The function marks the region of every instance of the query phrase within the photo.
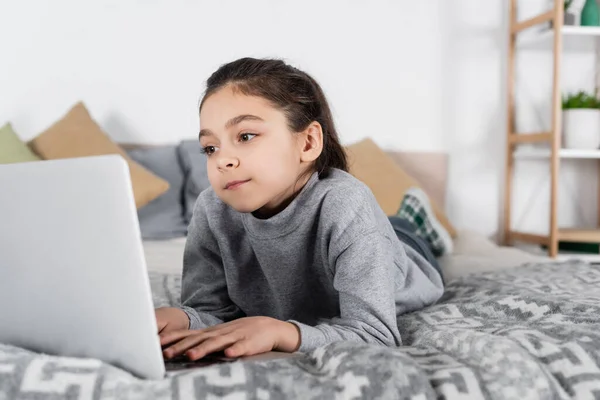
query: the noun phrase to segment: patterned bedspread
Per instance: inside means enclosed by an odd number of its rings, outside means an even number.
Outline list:
[[[499,272],[468,276],[451,282],[442,300],[436,306],[398,318],[405,346],[397,349],[350,343],[334,344],[297,358],[266,361],[241,362],[173,373],[160,381],[145,381],[97,360],[51,357],[0,344],[0,399],[207,399],[220,397],[261,399],[302,398],[351,399],[355,398],[474,399],[600,398],[600,268],[579,262],[533,264]],[[176,276],[152,274],[151,279],[156,306],[176,303],[180,281]]]

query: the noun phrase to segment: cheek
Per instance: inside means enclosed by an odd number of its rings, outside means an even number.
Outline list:
[[[209,160],[207,163],[207,171],[208,179],[210,183],[213,188],[217,187],[218,185],[219,174],[217,169],[213,162]]]
[[[282,146],[275,151],[269,149],[263,150],[263,149],[258,153],[253,154],[252,163],[256,166],[260,166],[261,170],[266,171],[273,175],[278,175],[287,172],[291,169],[294,169],[299,163],[299,157],[290,149]]]
[[[289,182],[296,179],[298,174],[299,163],[290,155],[284,155],[282,154],[272,158],[267,162],[265,163],[262,169],[266,171],[265,178],[277,186],[290,184]]]

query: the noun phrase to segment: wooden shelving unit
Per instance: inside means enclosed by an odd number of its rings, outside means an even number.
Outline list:
[[[519,148],[514,151],[513,154],[516,159],[549,159],[551,156],[551,150],[546,148]],[[562,159],[600,159],[600,150],[586,150],[564,149],[559,149],[559,157]]]
[[[507,245],[522,242],[548,246],[549,257],[557,258],[559,241],[572,242],[600,243],[600,229],[561,229],[558,225],[558,192],[560,159],[600,159],[600,150],[574,150],[561,148],[562,107],[560,73],[564,39],[570,37],[600,37],[600,27],[564,26],[564,0],[554,0],[554,9],[524,21],[517,21],[517,0],[509,0],[509,12],[510,24],[508,58],[508,79],[506,173],[504,200],[504,240]],[[518,47],[538,41],[548,41],[552,41],[553,61],[552,122],[550,132],[518,133],[515,128],[515,54]],[[550,228],[547,235],[533,234],[511,230],[511,212],[512,182],[515,160],[527,158],[548,159],[551,172],[550,207]],[[532,34],[524,34],[524,31],[534,27],[542,28]],[[546,148],[530,147],[542,143],[548,144]],[[600,226],[600,208],[598,214],[598,226]],[[600,181],[599,183],[599,205],[600,203]],[[548,29],[542,29],[545,24]]]
[[[519,33],[516,44],[518,49],[520,48],[524,48],[541,43],[546,43],[551,42],[555,35],[556,29],[547,28],[543,30],[543,28],[537,31],[529,33],[530,32]],[[581,41],[589,38],[591,39],[600,36],[600,27],[574,26],[561,26],[560,31],[565,41]]]

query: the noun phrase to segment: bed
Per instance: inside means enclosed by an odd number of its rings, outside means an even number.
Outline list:
[[[171,372],[161,381],[147,381],[138,379],[127,372],[93,359],[64,358],[33,353],[23,349],[0,344],[0,399],[132,399],[285,398],[410,398],[419,399],[458,398],[463,399],[598,398],[600,390],[600,268],[578,261],[555,263],[544,259],[492,271],[466,274],[450,280],[443,298],[433,307],[402,316],[398,320],[404,346],[400,348],[388,348],[364,344],[338,343],[293,358],[267,361],[243,361],[181,372]],[[179,260],[182,241],[145,244],[154,303],[156,307],[178,304],[181,279],[174,262]]]
[[[549,260],[545,257],[529,253],[516,248],[499,246],[481,234],[473,231],[465,230],[459,232],[454,241],[454,250],[452,254],[441,257],[439,261],[444,271],[445,277],[449,280],[471,273],[491,271],[518,266],[530,262]],[[149,270],[161,273],[173,273],[177,274],[181,272],[185,237],[168,240],[144,240],[144,250]]]
[[[67,358],[34,353],[24,349],[0,344],[0,399],[180,399],[241,398],[264,399],[291,398],[341,398],[481,399],[571,398],[594,399],[600,396],[600,268],[580,261],[556,262],[515,249],[500,247],[476,232],[460,231],[455,240],[454,253],[440,259],[448,284],[444,296],[436,305],[397,318],[404,344],[400,349],[353,343],[337,343],[291,358],[272,360],[246,360],[187,371],[171,372],[162,380],[152,381],[138,379],[127,372],[94,359]],[[155,307],[178,305],[181,285],[181,269],[185,237],[168,240],[145,240],[143,244]]]

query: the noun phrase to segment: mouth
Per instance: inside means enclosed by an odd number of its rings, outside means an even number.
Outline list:
[[[225,190],[231,190],[236,189],[240,187],[244,184],[250,181],[250,179],[247,180],[235,181],[228,182],[225,186]]]

